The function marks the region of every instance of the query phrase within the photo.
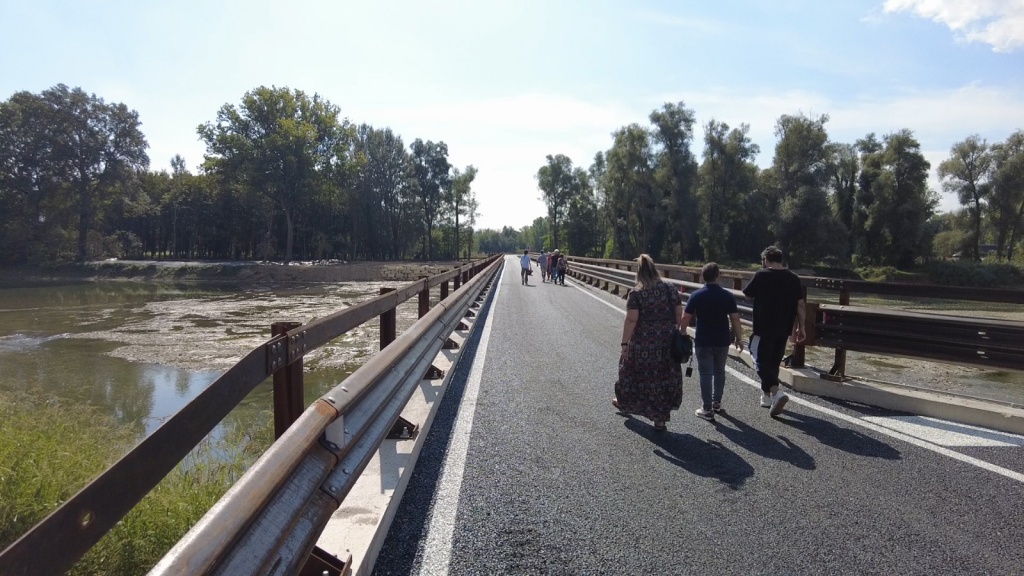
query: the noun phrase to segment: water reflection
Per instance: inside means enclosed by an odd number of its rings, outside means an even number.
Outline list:
[[[352,283],[234,291],[221,287],[172,286],[131,282],[108,282],[47,287],[0,289],[0,390],[30,392],[48,400],[96,406],[136,430],[140,441],[204,390],[227,368],[269,337],[269,325],[277,320],[307,322],[376,296],[382,286],[395,287],[402,283]],[[376,349],[379,328],[372,322],[355,329],[306,357],[305,393],[308,404],[342,380]],[[245,434],[272,424],[272,386],[268,378],[224,422],[213,436]],[[416,300],[399,308],[399,331],[415,322]]]

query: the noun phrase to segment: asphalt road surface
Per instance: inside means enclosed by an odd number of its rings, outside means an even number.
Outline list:
[[[700,400],[697,377],[685,378],[683,407],[674,413],[667,432],[655,432],[648,420],[620,415],[611,406],[625,301],[568,279],[564,287],[541,283],[536,271],[529,286],[521,286],[517,258],[509,257],[429,434],[374,571],[375,575],[464,574],[773,574],[1024,574],[1024,437],[792,393],[786,411],[774,420],[758,403],[756,376],[743,364],[730,360],[723,414],[712,424],[692,415]]]

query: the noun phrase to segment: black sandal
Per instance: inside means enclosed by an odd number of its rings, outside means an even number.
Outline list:
[[[654,420],[654,422],[653,426],[656,431],[665,431],[667,430],[667,426],[665,422],[660,420]]]

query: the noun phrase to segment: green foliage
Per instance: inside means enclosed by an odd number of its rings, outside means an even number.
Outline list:
[[[50,513],[129,450],[137,440],[135,432],[92,408],[78,404],[66,406],[56,399],[42,401],[28,394],[0,394],[0,500],[0,548],[5,547]],[[217,443],[206,440],[198,447],[134,508],[68,572],[73,575],[131,575],[145,573],[187,532],[245,471],[272,441],[272,417],[263,411],[251,420],[231,426],[224,438]]]
[[[116,424],[97,410],[76,404],[64,406],[59,400],[42,401],[25,394],[18,395],[0,394],[0,495],[0,548],[4,548],[75,493],[127,451],[136,439],[131,431]]]
[[[122,104],[108,104],[97,96],[60,84],[37,95],[21,91],[0,105],[0,234],[0,241],[11,242],[17,248],[16,232],[25,235],[26,241],[21,250],[5,257],[11,263],[25,262],[28,254],[61,239],[64,229],[77,228],[77,240],[72,251],[80,261],[92,255],[89,250],[89,235],[100,222],[100,205],[111,200],[111,195],[124,193],[124,185],[136,172],[148,166],[147,144],[141,130],[138,114]],[[71,250],[63,245],[54,250],[59,255]]]
[[[226,182],[240,187],[255,195],[265,195],[271,202],[266,205],[271,216],[278,207],[282,212],[286,225],[285,263],[291,260],[293,252],[294,226],[306,208],[315,205],[318,198],[329,193],[335,183],[346,178],[349,167],[348,150],[355,132],[346,120],[341,120],[336,106],[316,95],[309,97],[302,91],[285,88],[260,87],[245,94],[240,106],[224,105],[218,113],[216,123],[207,123],[198,127],[199,134],[207,146],[206,169],[221,176]]]
[[[993,288],[999,287],[1006,288],[1020,288],[1024,283],[1024,271],[1019,267],[1010,264],[1000,263],[988,263],[937,261],[926,263],[923,269],[927,275],[929,283],[941,285]]]
[[[452,182],[450,173],[451,167],[448,161],[448,148],[444,142],[435,143],[431,141],[424,142],[420,139],[416,139],[411,146],[411,157],[415,186],[415,195],[419,203],[419,213],[425,225],[424,242],[420,256],[424,259],[434,258],[433,241],[432,237],[434,227],[444,207],[444,198],[451,192]]]

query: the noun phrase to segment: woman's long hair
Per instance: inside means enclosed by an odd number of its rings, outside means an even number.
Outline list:
[[[636,276],[636,289],[647,289],[652,288],[655,284],[661,280],[653,259],[647,254],[641,254],[637,259],[638,266]]]

